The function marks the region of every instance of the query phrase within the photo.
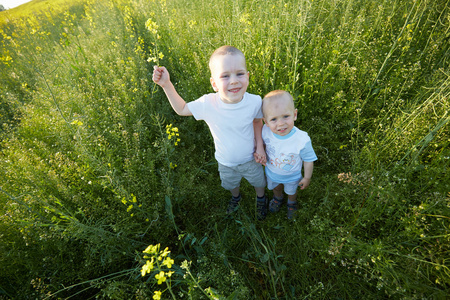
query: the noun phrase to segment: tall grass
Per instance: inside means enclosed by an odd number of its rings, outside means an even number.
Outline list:
[[[359,1],[355,0],[273,1],[252,0],[223,2],[171,0],[104,0],[75,2],[68,8],[59,2],[49,9],[2,12],[1,16],[0,161],[0,237],[0,299],[59,298],[148,299],[162,291],[162,298],[218,299],[327,299],[382,298],[409,299],[424,298],[445,299],[450,286],[449,253],[450,196],[449,173],[449,1]],[[150,81],[153,64],[166,65],[180,94],[189,102],[211,91],[207,62],[212,51],[223,44],[232,44],[245,52],[251,80],[248,92],[263,95],[273,89],[287,89],[294,97],[299,117],[296,125],[310,134],[318,157],[311,186],[299,195],[301,206],[295,222],[287,222],[283,211],[256,223],[252,188],[245,182],[241,183],[244,200],[238,213],[231,219],[224,216],[229,194],[220,188],[210,135],[204,123],[175,115],[161,90]],[[158,243],[169,248],[175,265],[165,269],[166,281],[158,285],[161,266],[141,277],[141,268],[149,259],[141,251]],[[31,1],[36,5],[46,5],[44,1]]]

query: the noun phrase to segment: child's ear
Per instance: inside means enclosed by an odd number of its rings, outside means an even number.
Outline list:
[[[217,92],[218,90],[218,89],[214,80],[213,77],[210,77],[210,82],[212,86],[214,91]]]
[[[297,109],[295,109],[294,112],[294,121],[297,120]]]

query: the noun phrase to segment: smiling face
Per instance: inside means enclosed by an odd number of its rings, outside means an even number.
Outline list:
[[[249,74],[247,70],[244,56],[240,54],[228,54],[221,55],[216,55],[212,58],[210,63],[211,75],[211,84],[214,90],[219,93],[219,95],[222,101],[229,104],[237,103],[241,101],[247,89],[249,82]]]
[[[297,109],[295,109],[294,104],[292,98],[289,93],[282,91],[278,91],[275,93],[270,93],[264,98],[262,110],[263,110],[265,124],[270,128],[272,132],[278,135],[284,136],[290,133],[294,126],[294,122],[297,118]]]

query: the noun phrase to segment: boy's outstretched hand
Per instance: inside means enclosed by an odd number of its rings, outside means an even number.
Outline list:
[[[159,67],[155,65],[154,68],[152,79],[154,82],[164,88],[170,81],[170,78],[169,73],[165,67]]]

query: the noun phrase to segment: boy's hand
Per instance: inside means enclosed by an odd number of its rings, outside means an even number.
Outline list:
[[[165,67],[159,67],[155,65],[154,68],[152,79],[155,83],[159,85],[163,88],[170,82],[170,78],[169,73]]]
[[[299,186],[301,190],[305,189],[309,186],[311,179],[307,178],[303,178],[299,183]]]
[[[266,155],[265,151],[260,152],[258,149],[254,152],[254,158],[256,162],[261,164],[265,166],[267,161]]]

